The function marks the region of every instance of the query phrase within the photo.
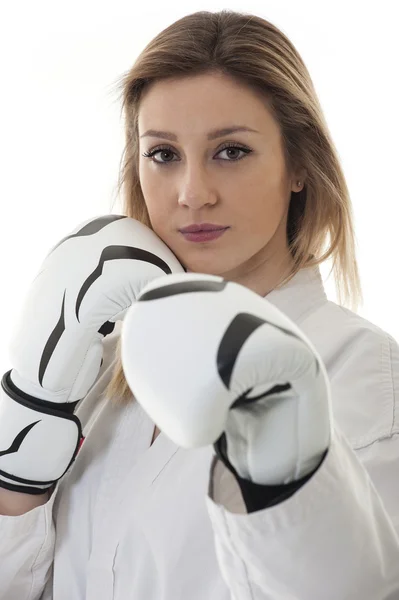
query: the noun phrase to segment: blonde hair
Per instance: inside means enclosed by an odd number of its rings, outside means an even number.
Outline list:
[[[355,311],[363,300],[355,248],[355,237],[351,201],[343,172],[309,73],[302,59],[289,39],[273,24],[257,16],[228,10],[217,12],[200,11],[179,19],[156,36],[141,53],[132,68],[118,80],[125,120],[125,146],[118,183],[118,192],[123,188],[123,213],[152,228],[140,184],[138,169],[139,160],[138,117],[141,95],[150,84],[168,78],[178,78],[211,73],[223,74],[259,93],[280,126],[287,169],[291,171],[298,166],[307,170],[306,181],[301,191],[292,195],[287,220],[287,241],[294,260],[294,267],[278,287],[283,287],[300,269],[318,265],[331,257],[339,303]],[[118,344],[116,365],[106,394],[117,403],[125,403],[134,399],[124,376]]]

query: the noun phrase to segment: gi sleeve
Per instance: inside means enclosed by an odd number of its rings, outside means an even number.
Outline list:
[[[378,389],[375,399],[379,411],[388,410],[391,415],[389,431],[373,439],[365,432],[366,443],[353,449],[335,419],[333,426],[331,444],[321,463],[313,473],[294,490],[282,486],[265,486],[263,495],[260,485],[254,493],[250,485],[246,488],[239,484],[232,473],[216,455],[213,459],[206,505],[213,528],[216,552],[222,576],[231,591],[232,600],[333,600],[348,598],[367,600],[395,600],[399,596],[399,347],[394,338],[386,335],[382,344],[380,339],[376,354],[380,359],[372,363],[362,351],[340,370],[340,389],[353,403],[355,415],[361,416],[368,390]]]
[[[28,512],[18,516],[8,516],[0,515],[0,600],[39,600],[51,575],[55,544],[55,528],[52,517],[54,500],[57,492],[54,491],[49,500],[44,504]],[[59,488],[57,483],[55,490]]]
[[[367,600],[393,600],[399,597],[399,542],[398,533],[371,479],[340,431],[335,426],[330,448],[322,464],[308,481],[287,499],[266,509],[247,513],[238,485],[230,471],[216,457],[211,466],[211,483],[206,502],[215,536],[216,553],[223,578],[230,589],[234,600],[307,600],[349,598]],[[390,442],[389,455],[397,454],[390,474],[397,479],[399,470],[399,434]]]

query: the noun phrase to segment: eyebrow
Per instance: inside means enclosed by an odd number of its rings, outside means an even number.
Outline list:
[[[207,136],[207,140],[213,140],[220,137],[223,137],[232,133],[243,131],[248,132],[260,133],[260,132],[249,127],[245,126],[230,126],[228,127],[222,128],[210,131]],[[157,137],[167,139],[171,141],[178,141],[177,136],[171,132],[161,131],[150,129],[140,136],[140,138],[149,137]]]

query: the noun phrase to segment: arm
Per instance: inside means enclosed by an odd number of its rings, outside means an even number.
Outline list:
[[[35,496],[27,494],[10,491],[0,488],[0,516],[18,516],[30,511],[37,507],[46,503],[49,498],[49,492],[47,491],[43,494]]]
[[[0,512],[7,513],[0,516],[0,600],[37,600],[49,580],[54,556],[55,534],[52,511],[58,483],[73,464],[84,439],[80,419],[74,414],[78,404],[90,391],[99,375],[103,358],[103,340],[113,329],[145,283],[166,273],[184,270],[177,259],[153,231],[141,223],[122,215],[105,215],[80,224],[49,252],[29,289],[16,330],[11,340],[10,355],[13,368],[2,376],[0,391]],[[55,488],[52,497],[45,496]]]
[[[1,507],[8,515],[0,515],[0,600],[39,600],[44,589],[51,576],[51,569],[54,557],[55,535],[55,529],[52,516],[55,493],[47,500],[48,492],[35,496],[8,491],[0,488],[0,499]]]
[[[157,425],[178,445],[193,448],[213,443],[217,455],[212,464],[210,496],[205,499],[215,534],[215,545],[221,573],[235,600],[301,600],[349,598],[367,600],[393,600],[399,596],[399,538],[394,526],[398,521],[398,499],[394,492],[399,462],[399,350],[396,344],[392,349],[393,362],[383,364],[385,336],[366,328],[352,329],[352,347],[336,365],[336,347],[329,377],[319,354],[300,328],[269,303],[234,283],[226,283],[220,278],[193,273],[160,279],[147,287],[126,316],[122,331],[122,363],[133,394]],[[333,391],[335,413],[353,416],[346,423],[356,450],[372,445],[380,460],[377,473],[385,483],[381,495],[336,420],[329,392]],[[224,507],[213,493],[212,486],[228,496]],[[238,474],[233,490],[227,482]],[[215,470],[220,461],[219,482]],[[373,402],[374,414],[366,412]],[[152,352],[141,351],[147,345]]]
[[[256,513],[248,510],[235,477],[220,460],[215,459],[212,465],[207,508],[213,525],[221,570],[233,594],[240,590],[239,598],[261,600],[291,596],[299,600],[320,597],[324,599],[349,598],[392,600],[399,595],[399,345],[390,335],[376,336],[370,331],[366,338],[363,331],[363,344],[356,343],[356,348],[331,380],[333,395],[355,419],[368,408],[362,436],[359,428],[353,437],[357,443],[350,444],[336,422],[331,446],[325,459],[307,483],[292,496],[270,508],[260,508]],[[271,497],[269,486],[265,486],[264,501]],[[373,404],[368,401],[372,390]],[[376,433],[370,440],[370,429]]]
[[[210,494],[205,500],[215,535],[215,543],[221,572],[232,593],[233,600],[277,600],[290,597],[300,600],[350,598],[366,600],[392,600],[399,596],[399,539],[391,518],[369,476],[339,429],[335,426],[331,445],[324,461],[309,481],[287,500],[268,508],[247,514],[238,485],[230,471],[217,459],[213,461]],[[390,441],[395,447],[396,461],[390,465],[393,478],[397,477],[399,466],[399,435]],[[380,447],[379,460],[383,460]],[[384,442],[375,442],[376,447]]]

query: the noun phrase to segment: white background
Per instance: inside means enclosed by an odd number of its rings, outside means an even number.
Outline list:
[[[103,1],[73,0],[62,4],[51,0],[4,3],[0,13],[0,188],[1,208],[0,231],[0,304],[1,326],[0,365],[2,372],[10,368],[7,346],[26,291],[48,250],[80,222],[93,216],[120,210],[116,185],[123,144],[123,126],[115,81],[132,66],[136,57],[151,39],[175,20],[198,10],[216,11],[225,8],[256,14],[273,22],[293,41],[309,69],[341,160],[353,202],[359,261],[365,300],[358,312],[399,339],[398,298],[398,254],[397,250],[399,203],[397,174],[399,154],[398,84],[399,40],[397,34],[396,2],[335,1],[331,2],[289,0],[230,2],[226,5],[208,1],[179,3],[174,0],[167,2]],[[328,297],[336,302],[333,276],[325,284]],[[321,267],[323,278],[329,271],[329,264]]]

